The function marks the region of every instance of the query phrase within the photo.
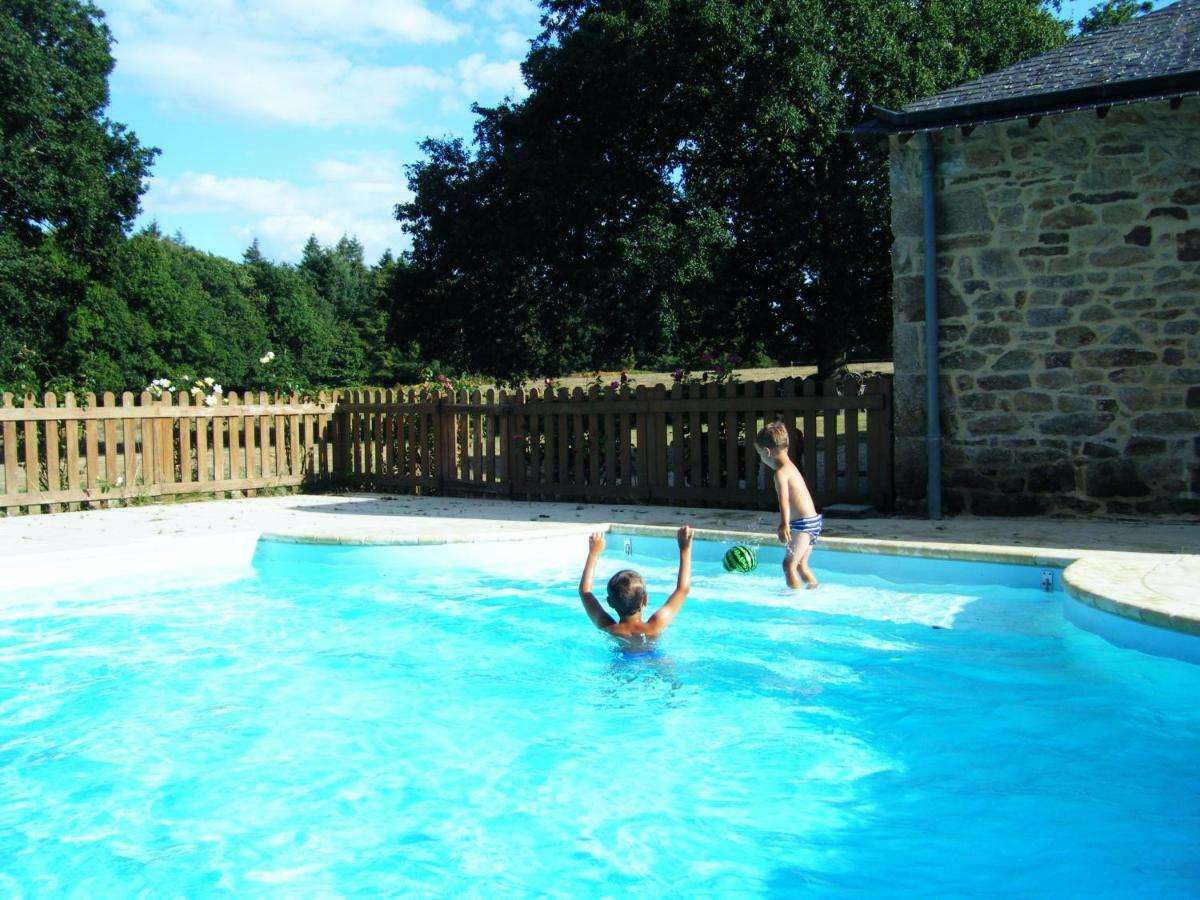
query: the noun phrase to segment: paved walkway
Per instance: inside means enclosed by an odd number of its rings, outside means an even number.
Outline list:
[[[508,539],[590,529],[608,523],[635,530],[653,530],[686,522],[702,530],[702,536],[774,541],[776,513],[757,511],[519,502],[354,494],[350,495],[308,495],[190,503],[0,519],[0,574],[7,559],[71,549],[115,547],[157,536],[199,536],[253,531],[297,539],[355,543],[444,542]],[[942,521],[888,518],[827,520],[822,546],[841,550],[1071,566],[1063,581],[1073,596],[1097,608],[1173,630],[1200,635],[1200,524],[1040,519],[986,519],[959,517]]]

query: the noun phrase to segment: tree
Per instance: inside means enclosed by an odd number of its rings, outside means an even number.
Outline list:
[[[54,231],[61,245],[77,253],[93,254],[127,230],[136,214],[145,179],[157,150],[141,147],[133,133],[103,116],[108,102],[107,79],[114,65],[110,50],[112,39],[101,12],[90,3],[73,0],[0,0],[0,127],[0,224],[29,246],[38,245],[46,231]]]
[[[1104,2],[1091,7],[1089,11],[1078,23],[1079,34],[1084,35],[1122,24],[1153,9],[1153,4],[1144,0],[1104,0]]]
[[[414,244],[395,310],[420,345],[438,347],[452,364],[507,375],[686,357],[706,349],[766,350],[777,358],[815,358],[825,374],[852,352],[886,352],[890,325],[889,204],[885,150],[851,141],[843,131],[867,117],[870,105],[896,106],[1059,45],[1066,27],[1036,0],[840,0],[544,0],[543,30],[522,67],[531,93],[523,102],[478,109],[473,152],[460,141],[426,141],[424,159],[409,170],[413,199],[396,210]]]

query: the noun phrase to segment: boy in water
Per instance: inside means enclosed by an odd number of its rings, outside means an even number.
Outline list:
[[[592,592],[593,577],[598,560],[606,545],[603,532],[593,533],[589,539],[589,552],[579,587],[579,592],[583,606],[591,621],[600,629],[617,638],[627,645],[637,647],[649,644],[666,630],[684,603],[691,586],[691,552],[693,529],[684,525],[678,530],[677,539],[680,557],[676,587],[663,606],[646,620],[642,620],[642,611],[646,607],[648,598],[642,576],[635,571],[626,569],[618,572],[610,578],[607,587],[607,601],[619,618],[616,622],[601,606]]]
[[[817,587],[818,582],[808,565],[808,560],[822,530],[824,518],[816,511],[814,502],[801,473],[788,456],[789,440],[787,430],[782,421],[766,424],[758,433],[755,444],[762,463],[774,471],[774,485],[779,503],[781,521],[777,532],[779,540],[788,546],[782,566],[788,585],[793,588],[801,587],[801,577],[810,589]]]

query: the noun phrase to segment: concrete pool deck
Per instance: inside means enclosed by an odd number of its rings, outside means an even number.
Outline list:
[[[59,554],[67,550],[102,559],[107,551],[161,538],[201,538],[251,532],[290,540],[344,543],[433,543],[499,540],[590,531],[608,523],[621,530],[654,533],[686,523],[698,528],[700,537],[773,543],[777,513],[766,511],[703,509],[355,494],[288,496],[186,503],[47,515],[0,518],[0,588],[4,588],[4,571],[20,560],[26,566],[43,554]],[[820,547],[845,551],[1030,564],[1064,569],[1063,584],[1070,595],[1090,607],[1172,631],[1200,636],[1200,528],[1199,524],[1051,519],[986,519],[958,517],[937,522],[900,518],[828,519]]]

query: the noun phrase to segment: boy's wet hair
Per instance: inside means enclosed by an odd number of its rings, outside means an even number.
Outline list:
[[[766,424],[759,432],[755,440],[757,446],[770,450],[787,450],[789,443],[787,428],[782,422],[777,421]]]
[[[646,601],[646,592],[643,578],[637,571],[625,569],[618,572],[611,577],[607,586],[607,599],[610,606],[622,617],[633,613],[642,608]]]

